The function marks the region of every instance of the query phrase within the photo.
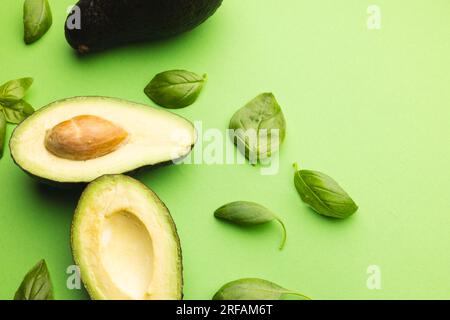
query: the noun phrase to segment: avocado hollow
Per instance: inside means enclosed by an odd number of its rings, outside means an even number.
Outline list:
[[[73,257],[80,270],[82,280],[91,298],[95,300],[180,300],[183,296],[183,270],[181,246],[176,226],[168,209],[155,193],[139,181],[123,175],[105,175],[90,183],[83,192],[76,208],[71,230],[71,244]]]

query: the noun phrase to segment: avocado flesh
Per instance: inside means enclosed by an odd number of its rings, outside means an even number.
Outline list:
[[[80,29],[70,27],[71,15],[68,16],[65,31],[67,41],[73,48],[83,53],[99,50],[130,42],[149,41],[173,36],[192,29],[199,25],[213,15],[223,0],[99,0],[81,0],[76,4],[80,9],[80,18],[81,24]]]
[[[122,175],[106,175],[92,182],[84,191],[77,206],[72,226],[72,250],[74,259],[80,270],[82,280],[92,299],[99,300],[178,300],[182,298],[182,260],[179,239],[175,225],[168,210],[155,193],[135,179]]]
[[[131,102],[114,98],[100,97],[77,97],[55,102],[37,111],[18,126],[13,133],[10,142],[11,154],[16,164],[29,174],[45,181],[55,182],[59,185],[68,184],[87,183],[105,174],[119,174],[133,171],[142,167],[168,163],[189,153],[196,140],[196,132],[193,124],[181,117],[170,112]],[[100,117],[118,125],[128,133],[127,140],[114,151],[110,153],[97,158],[84,161],[79,161],[61,158],[50,152],[45,146],[46,133],[59,123],[81,115],[91,115]]]

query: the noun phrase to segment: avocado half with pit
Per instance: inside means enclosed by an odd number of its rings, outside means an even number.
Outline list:
[[[167,208],[154,192],[135,179],[122,175],[106,175],[90,183],[83,193],[76,209],[72,226],[72,251],[75,262],[79,266],[82,280],[92,299],[99,300],[178,300],[182,298],[182,261],[180,243],[175,225]]]
[[[196,27],[212,16],[221,4],[223,0],[81,0],[76,4],[75,8],[67,18],[65,26],[65,35],[69,44],[80,53],[84,53],[104,49],[125,43],[145,41],[149,41],[173,36],[192,29]]]
[[[45,181],[60,185],[74,185],[88,183],[105,174],[118,174],[130,172],[142,167],[172,162],[188,155],[196,141],[196,131],[192,123],[181,117],[170,112],[131,102],[114,98],[100,97],[77,97],[58,101],[40,109],[20,124],[14,131],[10,140],[11,155],[17,165],[28,173]]]

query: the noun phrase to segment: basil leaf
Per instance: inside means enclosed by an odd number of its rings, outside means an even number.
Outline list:
[[[53,288],[52,284],[45,260],[41,260],[26,274],[20,286],[14,296],[14,300],[53,300]]]
[[[234,114],[230,122],[229,127],[232,140],[236,145],[242,154],[254,164],[259,160],[269,158],[273,152],[278,150],[286,135],[286,122],[280,106],[272,93],[263,93],[248,103]]]
[[[9,81],[4,84],[0,87],[0,103],[7,104],[15,102],[20,100],[24,97],[26,92],[33,83],[33,79],[28,77],[27,78],[23,78]]]
[[[171,70],[159,74],[154,77],[144,90],[145,94],[153,101],[159,105],[164,107],[173,109],[186,107],[194,103],[197,99],[206,81],[207,77],[206,75],[200,76],[192,72],[181,70]]]
[[[2,158],[4,151],[4,147],[6,132],[6,119],[4,114],[2,110],[0,110],[0,159]]]
[[[214,216],[219,219],[226,220],[235,224],[243,226],[250,226],[262,224],[270,222],[275,220],[281,224],[282,228],[282,240],[280,246],[280,251],[284,247],[286,240],[286,229],[284,223],[274,214],[268,209],[256,203],[244,201],[237,201],[225,205],[219,208],[215,211]]]
[[[284,300],[288,299],[303,300],[309,300],[311,299],[303,295],[284,288],[276,284],[266,280],[254,278],[247,278],[234,281],[226,284],[214,295],[213,300]]]
[[[52,24],[52,17],[51,10],[49,4],[47,0],[25,0],[24,5],[23,12],[24,34],[24,40],[26,44],[30,44],[40,39],[48,30]]]
[[[296,171],[294,179],[295,186],[303,201],[314,209],[318,213],[325,216],[342,219],[348,217],[357,211],[358,207],[349,195],[339,186],[337,182],[327,175],[320,172],[308,170],[299,170],[297,164],[294,164]]]
[[[34,109],[33,108],[30,104],[23,100],[21,100],[11,104],[4,104],[0,105],[0,111],[2,108],[7,122],[14,124],[17,124],[21,122],[29,116],[34,113]]]

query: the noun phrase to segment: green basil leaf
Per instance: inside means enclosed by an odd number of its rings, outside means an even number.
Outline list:
[[[206,75],[200,76],[192,72],[181,70],[171,70],[159,74],[154,77],[144,90],[145,94],[153,101],[159,105],[164,107],[173,109],[186,107],[194,103],[197,99],[205,84],[207,77]]]
[[[0,105],[0,109],[3,109],[4,114],[6,118],[6,121],[13,124],[17,124],[21,122],[29,116],[34,113],[34,109],[33,108],[30,104],[23,100],[21,100],[14,103],[5,105],[5,104]]]
[[[2,157],[4,152],[4,148],[6,132],[6,119],[4,114],[2,110],[0,110],[0,160]]]
[[[259,160],[270,158],[271,154],[277,151],[284,140],[286,133],[286,122],[280,106],[272,93],[263,93],[258,96],[236,112],[231,119],[229,126],[231,137],[241,153],[244,154],[251,163],[255,163]]]
[[[30,44],[40,39],[48,30],[52,24],[52,16],[50,6],[47,0],[25,0],[24,5],[23,12],[24,34],[24,40],[26,44]]]
[[[33,79],[28,77],[27,78],[23,78],[9,81],[4,84],[0,87],[0,103],[5,104],[9,104],[20,100],[24,97],[26,92],[33,83]]]
[[[237,201],[225,205],[219,208],[215,211],[214,216],[219,219],[226,220],[235,224],[243,226],[250,226],[262,224],[270,222],[275,220],[281,224],[282,228],[282,240],[280,246],[280,251],[284,247],[286,240],[286,229],[284,223],[274,214],[268,209],[256,203],[244,201]]]
[[[276,284],[266,280],[254,278],[247,278],[234,281],[226,284],[214,295],[213,300],[285,300],[289,299],[302,300],[309,300],[311,299],[303,295],[284,288]]]
[[[15,294],[14,300],[53,300],[53,288],[48,269],[45,260],[41,260],[26,274],[20,286]]]
[[[346,218],[355,213],[359,208],[349,195],[341,188],[337,182],[327,175],[320,172],[308,170],[298,170],[297,164],[294,164],[296,171],[294,178],[295,186],[303,201],[310,206],[317,212],[322,215],[334,218]]]

